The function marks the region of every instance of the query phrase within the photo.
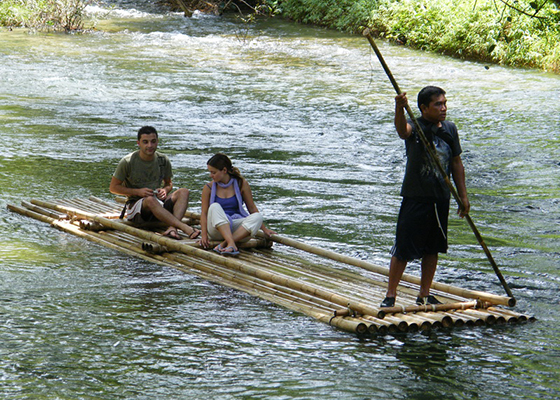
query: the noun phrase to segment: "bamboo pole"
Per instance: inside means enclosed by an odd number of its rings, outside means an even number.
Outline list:
[[[496,317],[490,313],[486,312],[481,312],[477,310],[469,309],[465,309],[467,310],[461,310],[462,313],[478,318],[479,318],[485,322],[485,324],[492,325],[498,323],[500,323]]]
[[[218,274],[227,279],[235,280],[240,279],[246,282],[257,284],[262,287],[266,287],[266,290],[272,290],[284,293],[290,296],[298,297],[306,301],[311,302],[327,309],[331,312],[338,305],[318,297],[295,290],[289,288],[275,283],[235,271],[219,266],[221,265],[212,264],[206,272]],[[192,265],[193,268],[206,268],[203,266],[199,265],[200,261],[199,259],[182,253],[176,253],[174,254],[169,254],[168,257],[180,262],[187,262]]]
[[[455,315],[451,312],[444,312],[441,314],[445,317],[449,317],[451,319],[452,323],[453,326],[459,328],[463,327],[466,323],[467,322],[459,317],[460,316]]]
[[[422,129],[418,123],[410,107],[407,104],[406,109],[426,150],[430,163],[437,169],[444,180],[452,195],[458,204],[461,210],[464,210],[464,205],[457,192],[450,180],[439,159],[433,147],[426,138]],[[481,235],[474,223],[469,214],[465,214],[465,218],[474,233],[477,240],[481,246],[504,289],[510,298],[514,299],[512,292],[500,271]],[[370,44],[398,95],[403,94],[387,65],[371,34],[371,32],[367,27],[362,33],[368,40]]]
[[[274,260],[259,258],[252,258],[250,261],[255,264],[260,265],[268,269],[302,279],[311,280],[326,288],[336,289],[338,293],[344,292],[353,297],[359,297],[368,300],[376,296],[376,293],[370,292],[370,287],[357,280],[358,276],[348,276],[344,281],[335,274],[339,271],[316,271],[314,267],[308,268],[302,268],[301,266],[278,262]]]
[[[362,268],[382,275],[388,276],[388,268],[375,265],[362,260],[340,254],[313,246],[291,239],[277,235],[271,235],[270,240],[314,254],[347,264]],[[437,282],[433,282],[431,288],[447,293],[466,298],[483,300],[493,304],[515,306],[515,299],[512,297],[505,297],[483,292],[460,288]],[[402,280],[413,284],[420,285],[420,278],[409,274],[403,274]],[[264,235],[259,231],[259,236]]]
[[[7,206],[14,211],[41,220],[61,229],[114,249],[165,265],[184,270],[188,268],[188,272],[208,280],[244,291],[248,293],[283,306],[294,311],[300,312],[332,325],[340,329],[361,334],[369,333],[382,334],[399,330],[404,331],[425,330],[439,327],[442,323],[428,313],[417,313],[413,315],[405,315],[404,318],[387,317],[384,321],[369,315],[350,317],[335,316],[334,311],[339,304],[318,296],[277,284],[272,281],[260,278],[254,274],[247,274],[241,270],[231,269],[227,266],[219,265],[210,260],[202,260],[198,254],[172,253],[163,256],[151,254],[142,249],[142,238],[128,229],[106,231],[102,233],[86,232],[78,228],[79,221],[75,219],[73,224],[68,219],[60,220],[49,217],[43,214],[62,216],[57,213],[52,213],[49,209],[61,210],[68,207],[49,203],[45,203],[39,207],[29,204],[44,214],[38,213],[28,209],[15,210],[15,206]],[[89,213],[77,210],[69,210],[68,214],[78,216]],[[441,320],[453,320],[448,316],[443,316]],[[207,267],[204,272],[200,267],[201,263]],[[109,221],[125,227],[121,222]],[[220,255],[217,260],[225,260]],[[192,266],[188,267],[189,258]],[[48,205],[52,207],[43,208]],[[102,223],[93,219],[97,223]],[[262,263],[267,267],[267,263]]]
[[[234,272],[216,265],[211,265],[212,272],[207,275],[212,276],[217,275],[227,277],[224,281],[213,279],[219,283],[228,283],[230,287],[234,287],[253,295],[280,305],[294,311],[301,312],[314,318],[345,331],[363,334],[376,330],[370,324],[358,320],[346,318],[329,318],[329,311],[320,306],[312,303],[306,304],[297,296],[292,296],[287,293],[275,290],[266,285],[266,281],[256,282],[251,283],[252,277],[244,277],[240,276],[239,272]],[[197,258],[192,260],[196,265],[195,269],[199,270],[201,266],[201,260]],[[190,257],[184,254],[176,255],[177,258],[181,258]],[[216,271],[221,269],[221,272]]]
[[[362,319],[374,322],[379,325],[383,326],[383,328],[379,328],[378,332],[381,334],[383,332],[391,334],[405,331],[407,327],[406,322],[402,321],[398,321],[398,323],[390,322],[391,321],[377,319],[376,317],[364,315],[365,316],[361,316]],[[403,323],[404,329],[400,329],[399,324]]]
[[[90,202],[87,199],[76,198],[72,199],[65,199],[65,202],[68,206],[86,208],[96,214],[101,215],[107,218],[110,216],[105,215],[104,208],[99,204]]]
[[[384,297],[382,293],[371,288],[376,287],[385,287],[386,283],[356,273],[347,269],[336,269],[330,268],[319,263],[313,263],[306,260],[297,259],[293,261],[291,258],[287,261],[286,257],[277,256],[279,265],[289,273],[304,270],[306,275],[312,279],[318,277],[326,282],[325,284],[344,290],[350,293],[354,296],[358,295],[363,298],[368,300],[369,302],[380,303]],[[411,289],[402,287],[401,290],[406,295],[402,296],[402,301],[408,301],[413,302],[416,297],[416,292]],[[261,255],[265,253],[260,250],[254,250]],[[268,253],[267,257],[272,257]]]
[[[87,208],[91,212],[102,217],[110,219],[117,219],[121,214],[113,211],[106,211],[106,208],[100,204],[95,203],[85,199],[73,198],[75,199],[62,199],[59,204],[68,207],[80,208],[81,209]]]
[[[45,215],[41,213],[40,213],[38,209],[32,210],[20,207],[14,205],[8,204],[7,207],[9,210],[17,213],[21,215],[33,218],[39,220],[39,221],[51,224],[52,221],[55,220],[52,216]]]
[[[439,307],[439,309],[452,309],[456,308],[463,309],[470,307],[477,307],[477,301],[469,303],[447,304],[443,305],[443,307]],[[412,311],[425,310],[429,308],[433,308],[434,307],[418,306],[410,306],[406,311],[410,312]],[[335,315],[352,315],[352,310],[347,309],[343,309],[342,312],[339,310],[335,311]],[[445,319],[446,326],[452,325],[450,316],[443,316]],[[394,311],[398,312],[402,311],[402,308],[396,307]]]
[[[171,259],[184,266],[186,262],[192,263],[192,269],[203,270],[211,275],[217,275],[229,282],[233,282],[244,287],[248,287],[273,294],[278,297],[282,297],[294,302],[302,303],[302,301],[310,304],[302,304],[305,306],[317,307],[318,306],[328,313],[332,313],[333,307],[338,306],[319,298],[276,285],[270,282],[262,280],[223,268],[218,265],[202,262],[210,266],[206,269],[201,265],[201,260],[182,253],[174,253],[166,255],[165,259]],[[346,318],[346,320],[353,320],[359,325],[349,325],[344,322],[336,322],[343,320],[335,319],[331,324],[343,328],[346,326],[351,326],[356,328],[358,333],[365,333],[365,328],[358,323],[365,323],[369,333],[383,333],[387,331],[385,325],[371,321],[365,322],[358,319]]]
[[[54,212],[54,211],[39,207],[32,204],[26,201],[22,201],[21,203],[24,207],[28,209],[47,216],[56,219],[61,219],[68,218],[66,214]],[[10,205],[8,205],[8,208],[10,208]]]
[[[467,314],[468,313],[464,312],[468,310],[454,310],[451,312],[461,317],[465,322],[468,326],[482,326],[485,324],[485,320],[479,317]]]
[[[415,314],[424,318],[432,320],[434,328],[448,328],[453,326],[453,322],[451,318],[449,316],[441,315],[440,313],[418,312]]]
[[[411,313],[409,314],[393,314],[399,318],[404,318],[408,319],[411,323],[415,323],[420,331],[428,331],[433,329],[436,327],[433,325],[440,325],[442,323],[436,324],[435,321],[429,318],[425,318],[415,313]]]
[[[327,312],[315,306],[303,304],[300,299],[294,300],[287,299],[285,295],[281,296],[261,287],[251,287],[246,284],[247,281],[240,280],[236,281],[219,280],[213,279],[218,283],[244,291],[252,295],[282,306],[291,310],[305,314],[344,331],[362,334],[366,333],[370,329],[368,325],[360,321],[355,321],[342,318],[330,318]],[[209,277],[213,276],[209,273]]]
[[[105,207],[107,213],[108,212],[117,213],[120,215],[121,210],[122,212],[123,205],[115,202],[110,202],[102,199],[95,196],[89,196],[88,199],[89,200],[101,206]]]
[[[107,241],[102,235],[91,232],[84,231],[80,229],[75,225],[66,220],[55,219],[23,208],[11,205],[7,207],[12,211],[22,215],[30,217],[49,224],[59,229],[73,234],[81,238],[83,238],[102,245],[105,247],[123,252],[130,255],[138,256],[145,258],[134,249],[134,250],[126,246],[116,245],[110,241]],[[160,264],[163,262],[156,261]]]
[[[370,302],[380,303],[384,296],[378,291],[371,291],[371,286],[384,287],[382,283],[346,270],[336,269],[338,270],[329,269],[320,265],[308,262],[300,266],[301,260],[297,260],[294,266],[290,265],[294,262],[289,262],[287,267],[282,263],[282,268],[287,268],[296,272],[304,269],[311,272],[309,276],[314,277],[314,273],[322,279],[323,275],[327,275],[328,279],[321,284],[328,285],[337,289],[337,291],[344,290],[353,297],[357,296]],[[406,295],[402,296],[401,302],[412,304],[416,298],[416,290],[412,296],[412,290],[410,290],[410,296]],[[347,308],[343,308],[344,315],[352,314],[352,311],[349,312]],[[403,293],[409,293],[409,288],[400,288]],[[337,310],[337,315],[339,314],[341,310]],[[263,253],[257,249],[256,252]]]
[[[508,310],[500,308],[493,307],[489,307],[488,310],[492,312],[498,313],[502,315],[510,315],[516,318],[518,322],[525,322],[527,321],[532,322],[537,321],[535,317],[525,315],[517,313],[511,310]]]
[[[420,330],[420,325],[421,327],[422,322],[419,321],[411,315],[405,314],[393,314],[393,317],[399,320],[401,320],[407,323],[407,331],[412,332],[416,332]]]
[[[456,309],[461,310],[472,308],[480,307],[483,305],[477,300],[471,302],[451,303],[447,303],[435,305],[419,305],[398,307],[392,307],[382,308],[377,315],[378,318],[382,318],[387,314],[416,312],[421,311],[426,312],[430,311],[437,312],[435,311],[454,310]]]
[[[248,279],[238,277],[223,281],[219,280],[218,283],[228,283],[230,287],[234,287],[240,290],[282,306],[297,312],[300,312],[342,330],[359,334],[364,334],[369,331],[372,331],[371,324],[367,324],[361,321],[345,318],[330,318],[328,311],[312,303],[308,304],[304,303],[301,298],[284,293],[279,291],[275,291],[265,285],[255,284],[251,285]],[[200,260],[196,259],[197,264],[200,264]],[[208,275],[212,276],[215,272]],[[212,267],[216,269],[217,265]]]
[[[348,298],[313,285],[303,283],[285,276],[278,274],[271,273],[239,261],[190,246],[181,243],[175,240],[130,226],[80,210],[62,206],[47,202],[36,200],[32,200],[33,204],[61,211],[83,218],[93,220],[111,228],[129,233],[135,236],[155,242],[166,246],[171,250],[182,252],[189,254],[224,265],[231,268],[243,271],[251,275],[260,277],[267,280],[285,285],[304,292],[310,293],[336,303],[343,306],[348,306],[362,314],[375,315],[378,309],[369,305],[354,301]]]
[[[118,233],[115,238],[111,238],[111,236],[105,235],[102,237],[99,235],[95,235],[90,232],[89,235],[79,231],[75,226],[67,222],[62,224],[56,219],[40,215],[30,211],[12,206],[8,206],[12,211],[16,211],[23,215],[29,216],[42,221],[53,224],[58,227],[82,237],[86,237],[91,240],[102,244],[111,248],[119,248],[120,250],[127,249],[129,254],[132,254],[142,256],[143,254],[139,250],[138,246],[133,243],[125,237],[126,233],[119,235]],[[124,244],[128,242],[128,246]]]
[[[306,304],[296,297],[291,298],[284,294],[275,293],[268,288],[259,286],[258,284],[251,286],[248,280],[239,277],[235,279],[221,279],[214,272],[210,273],[201,272],[200,268],[189,268],[188,272],[193,273],[207,280],[233,288],[282,306],[293,311],[300,312],[342,330],[359,334],[363,334],[367,332],[370,327],[361,321],[357,321],[340,318],[333,319],[329,319],[328,311],[316,306],[312,304]],[[174,264],[168,263],[173,267],[183,270],[186,269],[183,263]],[[197,267],[200,265],[200,260],[196,259]],[[213,264],[212,268],[215,270],[217,266]]]
[[[307,270],[311,270],[323,275],[327,275],[334,280],[344,282],[350,284],[354,283],[364,295],[364,285],[380,287],[386,287],[387,283],[361,275],[357,275],[355,271],[351,271],[347,269],[335,269],[326,267],[319,263],[313,263],[309,261],[298,258],[295,262],[291,259],[287,264],[298,264],[298,266]],[[410,304],[414,303],[417,296],[418,286],[410,283],[401,281],[399,291],[400,292],[399,299],[399,303]],[[433,289],[433,293],[450,302],[464,302],[466,298]],[[368,290],[367,299],[376,303],[380,303],[384,297],[383,293],[372,291],[370,294]],[[265,254],[262,250],[254,250],[258,253]],[[284,256],[281,261],[287,261]],[[270,257],[270,253],[266,253],[267,257]]]
[[[518,321],[517,317],[515,316],[487,310],[484,310],[489,314],[495,319],[497,324],[516,324]]]
[[[146,254],[136,247],[131,244],[123,246],[122,241],[117,244],[111,241],[106,240],[107,236],[98,233],[82,231],[77,226],[72,224],[67,221],[62,221],[22,208],[9,205],[9,209],[22,215],[30,217],[50,224],[58,228],[103,245],[103,246],[146,259],[164,265],[171,266],[177,268],[177,265],[165,260],[164,258]],[[343,330],[356,333],[363,334],[367,332],[371,325],[360,321],[350,320],[339,317],[333,318],[326,312],[318,310],[310,306],[282,300],[272,295],[266,295],[258,291],[229,282],[218,280],[218,283],[248,292],[253,295],[263,298],[285,307],[305,314]],[[205,279],[216,282],[216,278],[208,274],[203,274]]]
[[[386,321],[391,324],[395,325],[399,331],[404,332],[408,331],[409,330],[409,326],[408,322],[402,319],[395,317],[392,315],[384,318],[382,321]],[[368,316],[368,318],[366,319],[377,318],[373,316]]]
[[[301,250],[323,257],[367,270],[387,277],[389,272],[388,268],[369,263],[365,261],[320,248],[292,239],[278,235],[273,235],[270,237],[266,237],[268,240]],[[461,288],[438,282],[433,282],[431,288],[435,290],[468,299],[476,299],[498,305],[506,305],[511,307],[515,306],[517,300],[512,296],[508,297],[495,295],[489,293]],[[404,273],[401,280],[419,286],[420,284],[420,278],[409,274]],[[200,219],[200,214],[190,211],[186,211],[184,215],[195,220]],[[265,238],[265,235],[260,231],[257,236]]]

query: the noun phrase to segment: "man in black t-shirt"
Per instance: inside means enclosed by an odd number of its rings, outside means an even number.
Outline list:
[[[385,298],[380,307],[391,307],[395,305],[396,290],[408,262],[417,259],[421,259],[422,276],[420,290],[416,304],[440,304],[439,300],[428,293],[437,267],[438,253],[447,253],[447,226],[450,197],[449,188],[440,173],[434,167],[424,146],[412,124],[405,118],[405,109],[408,103],[406,92],[395,97],[396,106],[394,123],[399,137],[405,141],[407,160],[406,170],[401,192],[403,199],[398,219],[395,244],[391,251],[392,256],[390,266],[388,288]],[[444,90],[434,86],[427,86],[418,93],[418,106],[423,116],[417,120],[429,142],[433,143],[435,151],[446,173],[452,177],[464,207],[457,212],[462,217],[468,213],[470,208],[466,189],[464,168],[460,155],[462,151],[456,127],[452,122],[446,121],[447,103]]]

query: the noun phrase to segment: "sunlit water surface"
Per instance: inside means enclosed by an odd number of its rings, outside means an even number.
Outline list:
[[[109,250],[7,211],[5,205],[27,199],[96,196],[109,199],[108,182],[119,158],[135,148],[135,133],[141,125],[156,125],[161,135],[161,148],[173,161],[176,185],[193,190],[192,210],[200,210],[200,188],[208,179],[206,160],[217,151],[228,153],[251,183],[254,195],[270,226],[279,233],[386,266],[400,200],[398,195],[405,162],[403,147],[392,126],[394,91],[364,39],[276,20],[248,26],[231,17],[196,16],[191,19],[159,10],[149,2],[133,1],[87,9],[97,30],[86,34],[70,35],[0,30],[0,129],[4,143],[0,164],[1,217],[0,330],[0,397],[7,399],[382,399],[551,399],[559,397],[560,292],[559,129],[560,77],[536,71],[509,69],[450,59],[380,43],[381,50],[401,87],[413,98],[422,86],[435,83],[448,91],[449,118],[458,124],[461,136],[473,217],[519,302],[515,310],[538,317],[537,323],[390,336],[363,340],[267,302],[188,275]],[[453,216],[450,222],[450,252],[442,261],[435,279],[460,286],[503,294],[502,288],[465,222]],[[419,273],[415,263],[408,272]]]

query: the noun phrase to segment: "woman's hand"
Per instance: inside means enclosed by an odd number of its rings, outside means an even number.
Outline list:
[[[274,234],[276,234],[276,232],[265,227],[263,227],[262,230],[265,235],[265,236],[269,237]]]
[[[210,243],[208,238],[208,234],[206,232],[202,232],[201,235],[201,239],[197,242],[199,243],[201,247],[205,248],[205,249],[210,247]]]

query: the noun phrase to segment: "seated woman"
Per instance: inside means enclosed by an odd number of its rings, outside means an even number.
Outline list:
[[[216,154],[206,162],[212,181],[204,185],[202,192],[201,224],[202,232],[200,243],[203,247],[208,248],[211,240],[222,241],[213,250],[218,253],[227,256],[238,255],[239,253],[236,243],[248,240],[257,234],[259,228],[268,236],[276,233],[265,227],[262,216],[259,212],[254,202],[249,184],[241,175],[239,170],[233,166],[231,161],[225,154]],[[249,213],[243,207],[244,202]]]

